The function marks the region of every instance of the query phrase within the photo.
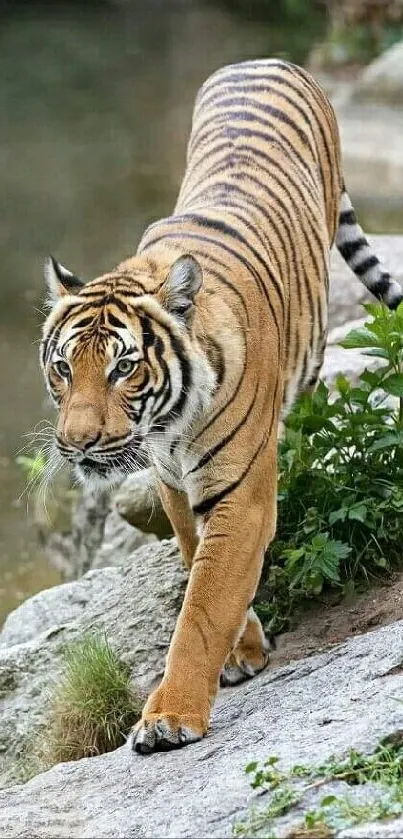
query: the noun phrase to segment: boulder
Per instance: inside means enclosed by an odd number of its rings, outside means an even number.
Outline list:
[[[72,507],[70,529],[66,532],[49,532],[45,535],[42,528],[41,540],[44,544],[45,554],[49,562],[61,575],[67,581],[80,577],[92,568],[124,564],[134,550],[142,545],[156,541],[157,537],[151,529],[145,532],[134,526],[134,522],[126,523],[117,511],[114,494],[109,491],[95,492],[85,487],[76,497]],[[131,493],[135,482],[139,480],[141,487],[143,479],[142,473],[129,479],[132,483]],[[173,533],[165,527],[164,535]],[[154,521],[149,510],[150,525]],[[140,521],[142,525],[145,514]]]
[[[296,764],[316,765],[334,755],[342,757],[352,748],[368,753],[372,752],[383,738],[401,736],[403,716],[399,698],[403,691],[403,620],[350,640],[328,651],[283,667],[269,669],[241,687],[223,689],[214,709],[211,730],[204,740],[179,752],[162,753],[144,757],[131,753],[127,746],[104,756],[60,765],[20,786],[15,786],[0,793],[0,835],[9,839],[105,837],[119,839],[129,837],[231,837],[236,826],[250,815],[251,807],[258,809],[266,806],[267,799],[251,791],[244,769],[250,760],[262,761],[275,754],[280,759],[279,768],[285,770]],[[295,807],[259,835],[285,837],[302,820],[302,812],[318,806],[324,795],[347,792],[351,801],[375,794],[376,787],[349,787],[342,782],[325,784],[309,792],[302,807]],[[395,837],[403,835],[403,818],[335,831],[335,837]],[[150,647],[148,623],[144,628],[143,641]],[[130,609],[131,590],[125,597],[126,610]],[[124,592],[119,584],[118,598]]]
[[[379,57],[368,65],[355,85],[353,96],[354,100],[399,104],[403,105],[403,41],[399,41],[387,50]]]
[[[155,534],[160,538],[165,538],[172,535],[172,527],[164,511],[158,494],[152,469],[148,469],[127,478],[116,492],[114,498],[114,505],[118,514],[134,527],[145,533]]]
[[[0,784],[4,785],[19,772],[18,758],[23,756],[29,742],[46,717],[49,699],[49,685],[59,676],[61,660],[61,648],[67,642],[79,637],[87,630],[97,630],[106,634],[111,644],[131,667],[135,684],[141,690],[146,690],[159,681],[164,669],[165,656],[183,595],[185,576],[175,542],[166,541],[139,548],[130,557],[130,564],[90,571],[79,580],[46,590],[34,596],[9,615],[0,636],[0,715],[2,723],[0,733]]]

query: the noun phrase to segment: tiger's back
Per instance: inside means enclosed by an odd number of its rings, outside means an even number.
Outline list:
[[[264,307],[263,340],[266,330],[275,329],[281,345],[285,407],[291,404],[298,390],[303,390],[316,378],[322,358],[326,337],[329,252],[337,231],[342,188],[339,135],[332,107],[315,81],[301,69],[282,61],[262,60],[222,68],[207,80],[197,97],[188,149],[187,168],[173,216],[154,225],[146,233],[138,250],[148,252],[155,245],[178,244],[201,260],[206,271],[206,286],[215,294],[223,294],[208,269],[219,271],[224,261],[236,290],[226,285],[225,294],[233,295],[235,308],[240,293],[253,322],[258,317],[252,309]]]

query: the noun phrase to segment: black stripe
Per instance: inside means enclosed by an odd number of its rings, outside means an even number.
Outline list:
[[[197,471],[203,467],[209,461],[223,448],[227,445],[242,428],[248,419],[256,401],[259,385],[259,381],[257,381],[253,397],[245,413],[242,418],[232,429],[229,434],[222,438],[210,449],[202,456],[198,463],[185,473],[184,477]]]
[[[388,304],[389,309],[393,311],[394,310],[396,310],[403,300],[403,289],[401,295],[397,295],[396,298],[389,303]]]
[[[360,277],[364,276],[365,274],[373,268],[380,265],[378,258],[374,255],[372,255],[359,264],[353,268],[355,274]],[[380,277],[370,290],[374,292],[376,288],[378,293],[383,293],[380,291],[382,284],[382,280]],[[385,291],[386,290],[388,283],[384,287]]]
[[[274,422],[276,401],[279,383],[277,379],[275,394],[272,405],[272,416],[269,430],[264,436],[248,465],[239,478],[213,496],[211,496],[200,503],[193,506],[192,508],[195,515],[205,515],[210,512],[216,505],[236,489],[242,482],[250,470],[259,454],[270,438]]]
[[[331,160],[329,147],[325,136],[323,127],[318,118],[308,99],[301,100],[310,108],[311,113],[309,114],[290,96],[282,90],[266,84],[267,81],[272,81],[277,85],[284,85],[298,97],[300,97],[300,92],[291,82],[289,78],[272,74],[268,74],[264,76],[263,83],[257,84],[249,84],[245,87],[245,79],[243,78],[241,82],[241,87],[238,86],[234,77],[231,77],[231,83],[234,87],[236,91],[240,90],[244,90],[245,94],[258,93],[276,96],[291,105],[303,119],[306,125],[311,129],[311,116],[315,118],[317,126],[322,138],[329,166],[331,169]],[[202,107],[207,109],[212,102],[217,108],[228,103],[225,101],[220,101],[220,97],[224,94],[221,90],[216,92],[202,100]],[[267,111],[266,105],[251,98],[249,103],[254,106]]]
[[[259,275],[256,270],[246,258],[219,239],[209,237],[203,234],[199,234],[186,231],[172,233],[163,233],[149,241],[143,248],[143,252],[150,247],[165,239],[176,239],[184,237],[206,243],[206,244],[215,246],[227,252],[240,262],[250,273],[254,278],[258,284],[259,288],[263,285],[264,294],[272,315],[273,319],[279,337],[280,339],[280,331],[277,319],[264,285]]]
[[[333,145],[335,145],[334,141],[339,142],[336,121],[333,109],[324,93],[312,77],[308,74],[297,72],[301,69],[291,64],[288,69],[292,76],[304,84],[305,90],[308,90],[309,95],[313,96],[317,106],[320,110],[328,127],[333,129],[332,133],[333,137]],[[334,195],[335,189],[335,172],[334,160],[332,166],[330,151],[324,131],[323,127],[318,118],[313,108],[312,109],[322,140],[324,146],[330,172],[331,186],[331,195]],[[325,188],[324,178],[321,179]],[[334,131],[336,131],[336,137],[334,137]]]
[[[147,362],[149,358],[149,349],[154,343],[156,339],[156,336],[153,330],[152,325],[151,319],[145,315],[137,312],[139,319],[142,331],[142,344]]]
[[[352,241],[345,242],[337,246],[340,253],[346,262],[349,263],[352,258],[361,250],[366,247],[370,247],[367,241],[364,237],[360,237]],[[357,269],[353,269],[355,273]]]
[[[267,263],[259,253],[236,228],[219,219],[214,219],[195,213],[187,213],[179,218],[179,223],[188,220],[207,230],[215,230],[236,240],[252,253],[255,258],[261,265],[265,273],[270,279],[277,293],[281,306],[282,314],[284,318],[284,292],[279,282],[269,267]],[[269,299],[269,295],[264,282],[258,272],[253,269],[253,275],[257,282],[258,286],[263,293],[269,305],[273,318],[276,323],[277,331],[279,331],[276,315]],[[249,226],[253,229],[253,225],[247,222],[243,223]],[[176,221],[178,217],[173,217]],[[254,268],[250,264],[250,269]]]
[[[253,209],[257,210],[272,227],[280,241],[284,255],[288,258],[289,249],[287,247],[281,231],[276,223],[273,219],[273,212],[269,213],[261,204],[257,202],[256,197],[237,185],[233,185],[234,193],[245,198],[245,204],[238,204],[230,197],[226,199],[221,198],[219,202],[220,206],[228,207],[231,213],[233,208],[237,208],[250,214],[250,206],[251,198],[253,201]],[[288,236],[287,241],[293,253],[294,267],[296,263],[296,255],[294,247],[294,243],[289,230],[283,216],[279,216],[287,232]],[[214,185],[206,187],[195,195],[195,200],[202,198],[205,193],[212,189],[226,185],[225,181],[217,181]],[[268,191],[264,185],[250,175],[245,173],[239,173],[236,177],[243,180],[254,180],[263,190]],[[265,241],[255,228],[254,232],[261,243],[267,250],[267,243],[272,244],[266,237]],[[275,258],[279,269],[284,262],[277,254],[275,248],[273,248]],[[250,225],[243,217],[233,212],[244,224]],[[275,216],[279,218],[278,211]]]
[[[124,303],[124,301],[117,297],[113,294],[111,294],[107,302],[114,305],[124,314],[129,317],[132,312],[132,308]]]
[[[349,209],[341,212],[339,216],[339,226],[345,225],[356,226],[357,222],[355,211],[353,209]]]
[[[310,171],[310,167],[306,159],[298,151],[293,144],[291,140],[284,135],[274,123],[246,112],[235,112],[229,111],[226,116],[226,121],[225,134],[230,142],[246,136],[255,137],[263,140],[268,143],[278,143],[279,139],[292,150],[293,156],[298,160],[300,164],[306,171]],[[263,127],[275,130],[276,134],[269,134],[254,128],[240,128],[233,123],[243,123],[244,121],[253,125],[257,123]],[[203,134],[199,136],[196,143],[190,147],[193,155],[198,146],[206,140],[211,140],[211,130],[209,127]]]
[[[217,231],[241,243],[245,248],[249,250],[262,267],[265,273],[271,280],[277,292],[282,308],[283,316],[284,314],[284,293],[280,283],[274,275],[267,263],[259,253],[245,238],[238,230],[224,221],[195,213],[187,213],[178,217],[172,217],[174,223],[182,223],[188,221],[200,226],[204,229]],[[260,289],[268,299],[266,289],[262,280],[258,273],[254,271],[254,275]],[[253,225],[250,224],[251,229],[254,230]],[[249,223],[244,222],[247,227]],[[275,316],[273,311],[273,318]]]
[[[243,368],[242,373],[231,396],[221,407],[209,420],[200,432],[193,438],[192,443],[197,442],[200,438],[219,418],[224,412],[228,407],[230,407],[235,400],[238,394],[244,379],[245,368]]]
[[[200,99],[196,103],[196,108],[203,100],[203,96],[218,85],[225,85],[228,79],[230,82],[234,74],[241,80],[247,81],[249,80],[253,81],[265,78],[267,73],[271,72],[274,67],[287,69],[291,66],[289,62],[280,59],[277,61],[258,62],[255,60],[247,61],[240,63],[231,64],[221,68],[206,80],[199,92]],[[253,70],[260,71],[259,75],[248,73],[247,70]]]
[[[234,113],[227,109],[232,106],[244,108],[242,119],[246,115],[249,121],[254,122],[256,121],[264,125],[270,125],[271,121],[263,119],[253,112],[248,110],[248,106],[261,111],[292,128],[299,137],[302,143],[311,149],[311,144],[306,133],[288,114],[272,105],[268,103],[258,102],[252,98],[237,96],[225,96],[221,100],[222,93],[219,93],[214,104],[217,109],[223,108],[224,112],[225,120],[229,119]],[[214,111],[210,122],[215,121],[219,115]],[[303,113],[301,109],[296,104],[296,109]],[[308,117],[304,114],[306,122],[308,122]],[[196,136],[196,145],[197,143],[197,133]],[[206,124],[204,120],[203,127]]]
[[[109,323],[113,326],[120,328],[122,328],[127,329],[127,325],[115,316],[112,312],[108,310],[107,314]]]
[[[225,376],[225,363],[222,349],[217,341],[209,334],[206,346],[206,353],[210,364],[216,374],[216,391],[221,385]]]
[[[247,325],[249,325],[249,312],[242,294],[236,286],[218,271],[213,269],[209,266],[206,270],[212,276],[225,286],[230,289],[231,292],[235,294],[240,301],[246,318]],[[213,262],[218,265],[226,271],[228,271],[228,266],[223,262],[213,253],[206,254],[206,252],[192,247],[192,253],[194,256],[202,258],[208,256],[209,262]]]
[[[181,370],[182,382],[181,393],[176,401],[166,414],[158,415],[155,422],[165,424],[170,420],[180,416],[188,396],[188,393],[192,383],[191,366],[181,341],[174,334],[167,330],[173,351],[174,351],[179,361]]]
[[[83,328],[89,325],[94,322],[94,318],[93,316],[89,316],[81,319],[73,324],[73,328],[75,329],[79,328]]]

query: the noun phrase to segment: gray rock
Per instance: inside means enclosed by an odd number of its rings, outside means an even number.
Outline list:
[[[114,495],[114,503],[116,511],[130,524],[144,533],[156,534],[160,539],[172,535],[172,527],[163,509],[156,487],[152,468],[148,469],[127,478]]]
[[[399,41],[366,67],[354,88],[353,98],[360,101],[364,99],[368,101],[395,103],[399,105],[403,104],[403,41]]]
[[[77,496],[72,511],[70,528],[68,532],[55,532],[48,535],[45,541],[45,553],[50,564],[60,572],[64,580],[70,580],[78,578],[93,568],[124,564],[135,549],[156,540],[156,536],[151,531],[144,533],[136,527],[124,521],[117,512],[114,497],[110,491],[94,492],[85,487]]]
[[[3,786],[9,776],[10,768],[45,717],[48,705],[49,684],[59,675],[61,647],[67,642],[81,636],[84,631],[93,629],[106,634],[112,645],[131,666],[135,684],[141,689],[147,690],[160,679],[163,672],[166,653],[182,599],[185,577],[175,543],[171,541],[143,547],[132,554],[130,564],[90,571],[78,581],[65,584],[39,593],[22,605],[8,617],[0,636],[0,714],[2,723],[0,731],[0,774],[3,769]]]
[[[12,838],[51,837],[194,837],[231,837],[234,824],[247,818],[251,807],[264,808],[266,801],[251,791],[243,769],[250,760],[261,761],[274,754],[280,758],[280,769],[288,769],[295,763],[316,764],[335,754],[341,757],[352,747],[370,754],[383,737],[393,735],[403,728],[403,714],[399,698],[403,691],[403,620],[395,624],[350,640],[332,650],[284,667],[269,669],[259,677],[238,688],[223,690],[214,708],[211,731],[203,741],[182,751],[143,757],[132,754],[126,746],[111,754],[58,766],[22,785],[0,792],[0,836]],[[338,837],[368,836],[385,837],[401,835],[402,819],[395,822],[341,832]],[[280,820],[269,833],[284,837],[301,818],[302,808],[297,808]],[[307,798],[306,804],[313,807],[327,792],[351,790],[340,783],[322,787]],[[363,789],[353,794],[364,796],[373,792]],[[120,575],[123,569],[113,569],[113,573]]]

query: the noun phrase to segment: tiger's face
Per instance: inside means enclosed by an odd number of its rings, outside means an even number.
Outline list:
[[[180,436],[198,412],[202,411],[214,386],[213,374],[193,334],[194,299],[202,283],[201,268],[191,256],[184,256],[176,260],[171,267],[157,266],[141,257],[131,260],[130,273],[119,270],[84,285],[51,257],[46,264],[45,272],[52,310],[44,325],[41,347],[41,363],[49,393],[58,411],[56,445],[59,451],[75,468],[76,475],[81,481],[112,482],[148,464],[147,448],[150,441],[166,437],[168,446],[172,435]]]

